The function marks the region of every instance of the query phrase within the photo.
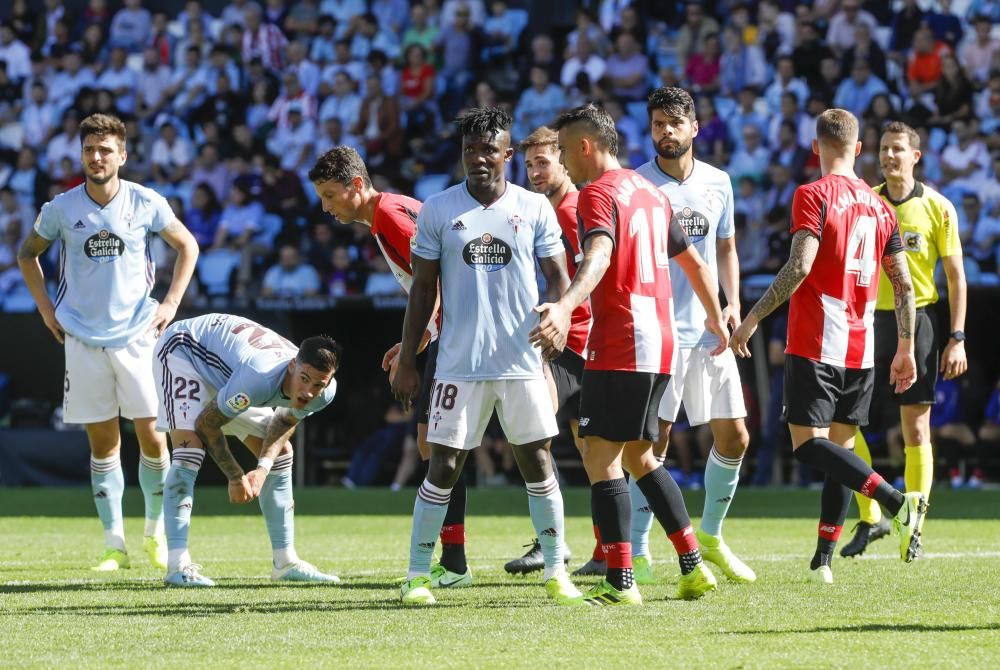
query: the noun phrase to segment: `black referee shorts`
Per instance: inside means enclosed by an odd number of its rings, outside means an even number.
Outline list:
[[[620,371],[584,370],[580,395],[579,437],[593,436],[616,442],[643,440],[656,441],[659,436],[659,427],[657,414],[660,401],[670,378],[670,374]]]
[[[939,346],[936,315],[925,308],[916,309],[916,326],[914,336],[914,343],[917,374],[916,382],[902,394],[896,394],[893,385],[889,383],[891,364],[897,350],[898,339],[895,312],[890,310],[879,310],[875,312],[874,326],[875,354],[875,404],[879,405],[893,399],[898,405],[925,404],[931,405],[935,404],[935,391],[939,367]]]
[[[783,410],[786,423],[802,426],[829,427],[833,422],[858,426],[867,425],[874,383],[874,372],[872,368],[862,370],[839,367],[790,354],[785,359],[784,367]]]

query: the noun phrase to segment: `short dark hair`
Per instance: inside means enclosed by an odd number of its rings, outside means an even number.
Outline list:
[[[497,133],[510,131],[513,123],[511,115],[501,107],[478,107],[464,111],[456,118],[454,122],[463,138],[472,137],[491,136]]]
[[[592,103],[588,103],[562,113],[553,125],[553,129],[557,131],[570,126],[580,124],[585,124],[590,134],[597,140],[597,144],[613,155],[617,155],[619,150],[618,135],[613,119],[607,111],[596,106]]]
[[[696,120],[695,104],[693,99],[687,91],[678,87],[659,87],[649,95],[647,103],[647,111],[650,119],[654,110],[660,110],[669,117],[685,117],[692,121]]]
[[[317,184],[333,180],[346,186],[356,177],[360,176],[363,180],[366,187],[370,187],[372,183],[369,174],[362,158],[354,148],[342,145],[334,147],[319,157],[308,173],[308,177],[310,181]]]
[[[310,366],[322,372],[335,372],[338,368],[342,358],[343,347],[330,337],[325,335],[318,335],[303,340],[299,347],[296,359],[299,363]]]
[[[816,120],[816,136],[818,141],[834,146],[845,148],[856,143],[859,136],[859,126],[857,118],[850,111],[834,108],[824,111]]]
[[[125,147],[126,139],[126,127],[122,120],[112,115],[97,113],[89,116],[82,121],[79,126],[79,135],[81,142],[85,141],[86,137],[90,135],[105,136],[111,136],[116,138],[123,149]]]
[[[904,134],[907,136],[911,149],[920,150],[920,136],[914,128],[907,124],[901,121],[893,121],[885,125],[882,131],[882,135],[891,133],[896,134]]]

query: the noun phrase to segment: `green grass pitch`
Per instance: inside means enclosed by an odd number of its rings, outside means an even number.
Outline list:
[[[925,559],[902,565],[894,537],[876,542],[862,560],[836,559],[832,588],[806,583],[803,576],[815,539],[818,491],[740,489],[725,528],[729,544],[758,572],[754,585],[720,584],[719,590],[696,602],[673,601],[677,571],[673,550],[657,531],[652,546],[663,584],[643,587],[644,608],[572,609],[548,603],[538,577],[511,578],[501,568],[532,536],[524,490],[469,489],[468,553],[477,584],[469,589],[437,591],[438,607],[418,610],[401,608],[393,580],[405,571],[413,491],[311,489],[296,493],[298,554],[345,579],[341,586],[282,586],[269,582],[270,548],[257,506],[228,506],[222,489],[197,489],[191,541],[193,556],[220,585],[208,590],[166,590],[141,551],[141,496],[136,488],[126,494],[127,529],[134,567],[106,577],[88,571],[101,549],[101,531],[87,489],[0,489],[0,667],[88,668],[93,667],[166,668],[217,667],[314,668],[653,668],[875,668],[998,667],[1000,658],[1000,492],[936,491],[925,530]],[[587,489],[564,490],[573,568],[585,560],[592,546]],[[688,495],[689,510],[701,510],[700,495]]]

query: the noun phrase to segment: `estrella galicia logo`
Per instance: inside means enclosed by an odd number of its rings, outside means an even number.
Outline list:
[[[463,250],[463,260],[474,269],[487,272],[494,272],[502,269],[512,261],[512,249],[507,242],[488,233],[484,233],[483,235],[468,242]]]
[[[674,214],[674,220],[687,234],[689,238],[694,239],[704,238],[708,233],[710,225],[707,217],[703,214],[689,207],[684,207]]]
[[[102,229],[96,234],[89,237],[84,243],[84,254],[93,261],[99,263],[108,263],[116,261],[125,251],[125,243],[121,238],[105,229]]]

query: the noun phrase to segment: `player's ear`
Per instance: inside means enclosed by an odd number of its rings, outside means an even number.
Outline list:
[[[510,162],[514,155],[514,150],[512,147],[508,147],[504,152],[504,162]]]
[[[914,164],[918,163],[920,159],[922,156],[922,151],[918,149],[914,149],[913,151],[914,157]]]
[[[692,128],[692,138],[697,137],[699,132],[700,128],[698,121],[696,119],[691,122]]]
[[[857,157],[861,154],[862,148],[862,143],[859,139],[856,143],[856,145],[854,151],[854,156]]]
[[[820,155],[820,151],[819,144],[818,140],[814,139],[813,139],[811,145],[812,143],[812,150],[813,154],[818,155],[816,156]]]
[[[355,192],[361,193],[364,189],[364,179],[359,174],[351,179],[351,184]]]

